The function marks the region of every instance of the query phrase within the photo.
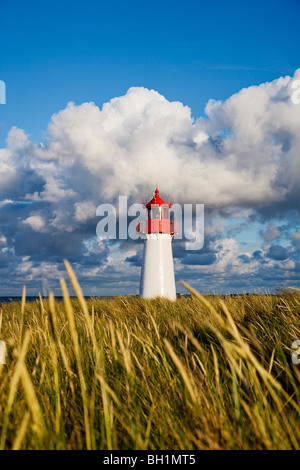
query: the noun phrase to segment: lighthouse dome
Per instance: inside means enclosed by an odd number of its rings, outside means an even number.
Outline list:
[[[170,205],[161,199],[163,198],[160,197],[158,188],[156,188],[154,197],[146,204],[146,206],[149,210],[150,209],[152,205],[160,206],[162,205],[170,207],[168,206]]]

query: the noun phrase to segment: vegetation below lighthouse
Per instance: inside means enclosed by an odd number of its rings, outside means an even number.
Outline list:
[[[2,326],[0,339],[7,344],[6,365],[0,365],[0,448],[5,449],[253,449],[298,449],[300,445],[299,419],[300,415],[300,366],[291,363],[292,343],[300,337],[300,292],[288,290],[275,295],[202,296],[194,291],[174,302],[163,299],[147,300],[134,297],[118,297],[110,300],[84,299],[71,268],[67,265],[68,272],[78,299],[70,299],[65,283],[61,282],[65,302],[55,302],[54,298],[31,303],[19,302],[3,305],[1,311]]]

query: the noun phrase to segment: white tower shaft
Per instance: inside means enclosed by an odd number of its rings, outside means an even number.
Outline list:
[[[140,296],[146,298],[163,297],[168,298],[171,300],[176,300],[176,294],[174,270],[172,250],[172,235],[167,233],[153,233],[149,234],[146,234],[146,240],[144,246],[144,252],[141,276],[140,292]]]

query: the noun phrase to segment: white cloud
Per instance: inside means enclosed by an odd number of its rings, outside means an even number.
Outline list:
[[[300,228],[289,238],[291,238],[298,241],[299,239],[300,241]]]
[[[272,224],[269,224],[266,230],[260,233],[265,242],[267,243],[271,240],[273,240],[280,237],[281,232],[275,224],[271,223]]]
[[[90,218],[95,217],[96,212],[96,208],[94,204],[88,201],[84,201],[84,202],[75,203],[75,220],[79,221],[80,222],[84,222]]]
[[[43,146],[30,143],[27,136],[20,129],[14,128],[9,132],[7,149],[2,149],[0,155],[2,166],[12,185],[16,177],[16,167],[22,164],[36,173],[45,183],[36,191],[22,196],[52,203],[73,206],[69,212],[76,222],[80,220],[78,205],[83,201],[87,204],[96,204],[120,194],[136,195],[138,190],[148,194],[156,182],[165,193],[176,194],[179,200],[186,201],[203,202],[211,207],[244,206],[260,207],[272,203],[282,203],[294,197],[295,188],[299,187],[297,175],[300,171],[300,138],[299,134],[300,122],[299,106],[293,104],[290,98],[292,92],[290,76],[268,83],[243,89],[224,102],[210,100],[206,107],[207,118],[193,122],[190,109],[179,102],[169,102],[157,92],[143,88],[130,88],[126,94],[103,105],[102,110],[93,103],[85,103],[79,106],[70,103],[66,108],[53,116],[48,128],[48,138]],[[209,137],[219,138],[217,147]],[[299,68],[294,77],[300,74]]]
[[[33,215],[24,220],[24,224],[26,224],[30,226],[34,231],[40,232],[44,232],[45,230],[45,222],[41,216],[39,215]]]

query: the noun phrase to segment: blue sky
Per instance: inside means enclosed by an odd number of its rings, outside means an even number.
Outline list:
[[[61,260],[67,256],[77,269],[86,294],[134,293],[138,287],[141,244],[97,246],[93,208],[102,202],[113,202],[121,190],[135,200],[134,188],[147,194],[158,179],[162,193],[177,192],[179,202],[205,203],[207,218],[207,241],[202,254],[186,254],[179,243],[174,249],[177,279],[182,278],[204,291],[232,292],[262,288],[273,290],[282,284],[299,285],[298,184],[294,178],[298,171],[299,149],[296,127],[300,106],[283,107],[291,93],[290,80],[279,77],[293,77],[300,64],[300,4],[299,0],[247,1],[133,1],[97,2],[55,1],[51,2],[0,0],[0,79],[6,82],[6,105],[0,105],[0,289],[0,295],[18,295],[24,281],[33,295],[41,289],[41,280],[55,290],[59,288],[55,278],[62,274]],[[147,181],[142,169],[145,159],[153,159],[152,180]],[[162,117],[162,124],[155,129],[152,122]],[[81,174],[87,179],[78,190]],[[125,283],[122,279],[125,272],[130,274]],[[170,171],[174,185],[167,177]],[[163,171],[159,166],[163,157]]]
[[[50,116],[66,106],[69,100],[79,104],[86,101],[93,101],[100,105],[113,97],[123,95],[131,85],[155,89],[170,101],[178,100],[190,107],[195,118],[201,116],[206,102],[211,98],[224,100],[242,88],[272,80],[280,76],[291,75],[299,64],[299,30],[300,2],[296,0],[208,1],[117,1],[113,2],[95,1],[80,2],[72,1],[53,1],[49,2],[2,0],[0,4],[1,12],[0,42],[1,46],[0,75],[7,85],[7,106],[1,109],[0,143],[4,143],[8,131],[13,124],[23,128],[36,140],[43,140]]]

